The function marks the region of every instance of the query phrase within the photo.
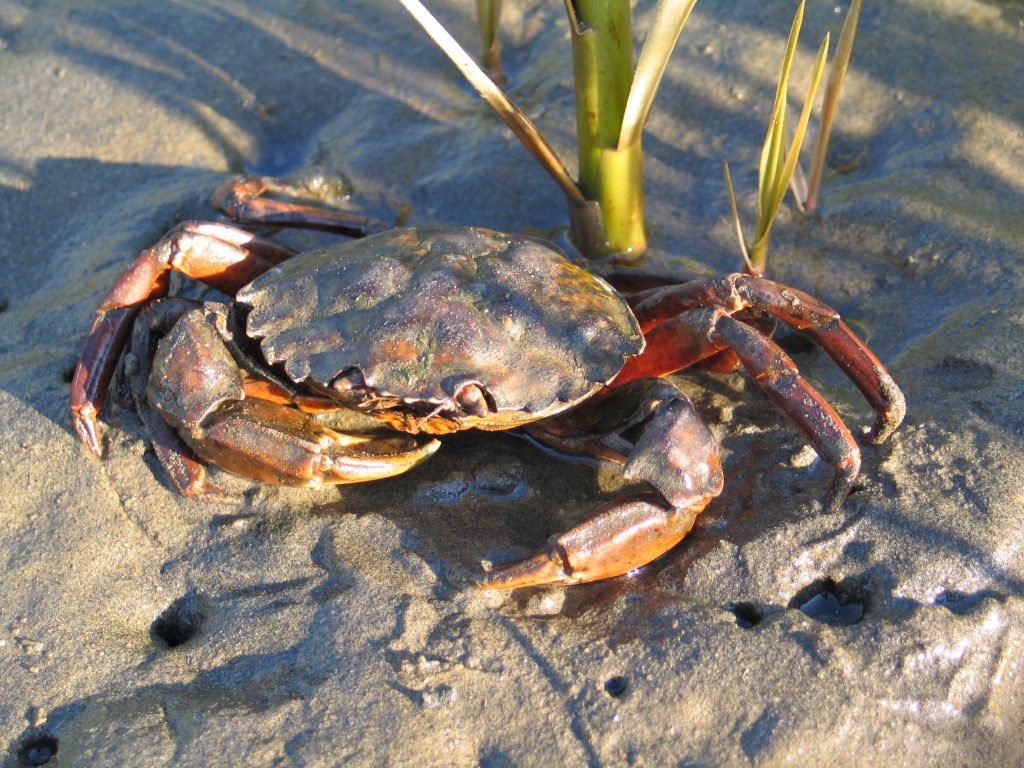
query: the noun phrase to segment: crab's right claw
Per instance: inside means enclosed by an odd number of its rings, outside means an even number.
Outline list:
[[[622,575],[648,564],[680,542],[691,529],[698,514],[722,491],[723,479],[716,441],[691,404],[674,386],[661,380],[638,381],[619,392],[626,400],[612,400],[609,394],[600,405],[622,407],[632,397],[646,404],[639,425],[629,419],[622,427],[631,432],[637,427],[643,429],[626,458],[623,473],[624,479],[646,481],[654,491],[623,496],[600,507],[595,514],[562,534],[553,537],[546,548],[534,556],[501,567],[488,574],[481,586],[485,588],[508,589],[551,584],[564,585],[596,581]],[[545,439],[543,432],[534,432],[540,439]]]

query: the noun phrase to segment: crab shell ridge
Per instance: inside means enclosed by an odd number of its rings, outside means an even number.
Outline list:
[[[641,353],[645,342],[635,318],[623,298],[603,280],[568,261],[553,245],[529,238],[509,236],[482,229],[415,228],[389,231],[375,236],[309,251],[272,269],[238,292],[237,301],[250,307],[246,323],[248,337],[258,339],[266,362],[279,365],[290,379],[344,400],[332,385],[342,375],[357,369],[365,384],[357,394],[363,403],[400,403],[403,412],[446,411],[447,425],[418,423],[424,431],[450,431],[471,426],[500,430],[557,413],[589,396],[613,378],[628,357]],[[467,383],[477,383],[488,396],[490,413],[483,419],[454,412],[452,397]],[[407,419],[403,429],[417,431]]]

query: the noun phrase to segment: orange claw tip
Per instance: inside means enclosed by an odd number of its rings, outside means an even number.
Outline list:
[[[563,562],[557,552],[548,549],[527,558],[507,564],[487,573],[484,578],[477,586],[483,589],[510,589],[557,584],[570,584],[576,581],[566,570]]]

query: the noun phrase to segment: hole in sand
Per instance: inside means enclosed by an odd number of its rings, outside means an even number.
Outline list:
[[[737,625],[743,628],[750,628],[755,626],[763,619],[763,615],[761,611],[758,607],[751,603],[742,602],[728,605],[726,607],[735,617]]]
[[[614,698],[619,698],[625,693],[628,687],[628,678],[624,676],[614,676],[605,681],[604,688],[607,694]]]
[[[172,602],[157,618],[151,626],[152,633],[170,647],[175,647],[188,641],[197,635],[201,628],[204,617],[196,593],[189,593]]]
[[[837,584],[832,578],[826,578],[812,583],[797,593],[790,602],[789,607],[798,609],[812,619],[834,626],[842,626],[856,624],[862,620],[868,607],[868,596],[859,580],[848,578]]]
[[[45,734],[40,734],[29,739],[21,746],[20,757],[23,764],[29,766],[41,766],[47,764],[58,751],[58,741],[55,737]]]

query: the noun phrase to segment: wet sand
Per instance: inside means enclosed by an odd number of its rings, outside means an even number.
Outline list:
[[[697,373],[679,379],[722,443],[727,486],[680,547],[633,576],[573,589],[491,593],[473,589],[483,561],[502,562],[535,550],[617,488],[612,473],[553,462],[522,441],[503,435],[456,435],[430,462],[395,480],[317,492],[261,488],[220,475],[242,500],[213,505],[182,499],[167,485],[134,413],[112,401],[103,414],[106,458],[92,460],[71,431],[67,405],[70,371],[98,300],[138,251],[184,218],[211,218],[207,194],[231,174],[323,171],[351,185],[344,205],[401,222],[475,225],[556,237],[566,221],[561,194],[395,4],[365,2],[0,2],[0,681],[0,752],[4,765],[20,766],[56,750],[48,765],[690,765],[1010,765],[1024,754],[1022,655],[1024,648],[1024,400],[1021,298],[1024,285],[1024,9],[1012,2],[871,3],[866,6],[834,140],[838,164],[854,166],[826,182],[820,212],[801,216],[787,205],[775,230],[769,273],[836,306],[889,367],[908,397],[908,421],[887,445],[865,447],[862,476],[838,513],[820,509],[828,475],[748,378]],[[668,70],[644,139],[651,261],[688,274],[731,271],[740,266],[720,168],[729,159],[747,229],[753,229],[757,158],[793,4],[700,3]],[[575,145],[569,51],[560,3],[506,3],[505,46],[511,93],[567,160]],[[870,409],[823,353],[784,338],[798,365],[853,427],[870,423]],[[828,3],[809,6],[796,70],[807,72],[820,35],[843,21]],[[460,41],[477,40],[469,3],[433,2]],[[649,2],[638,9],[638,40],[650,18]],[[320,236],[291,233],[288,242],[311,246]]]

